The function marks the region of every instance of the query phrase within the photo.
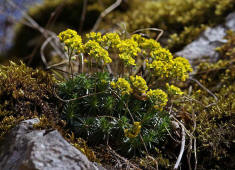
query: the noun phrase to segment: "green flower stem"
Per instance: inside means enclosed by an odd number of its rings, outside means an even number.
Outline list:
[[[126,109],[128,112],[128,113],[130,116],[133,123],[133,125],[135,121],[132,114],[129,109],[127,103],[125,103],[122,99],[124,106],[125,104]],[[141,134],[139,134],[142,142],[144,146],[146,153],[148,154],[147,146],[146,145]],[[114,90],[110,89],[115,96],[119,99],[121,100],[121,98]]]
[[[73,80],[73,70],[71,60],[73,52],[73,47],[70,52],[69,54],[69,47],[68,49],[69,59],[69,63],[70,73],[72,77]]]

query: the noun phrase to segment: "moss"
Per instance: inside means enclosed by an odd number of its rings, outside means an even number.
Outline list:
[[[19,122],[19,121],[24,120],[24,117],[23,116],[18,118],[16,118],[12,116],[4,116],[4,117],[0,122],[0,141],[1,141],[5,134]],[[2,116],[1,113],[0,111],[0,116]]]
[[[58,114],[59,102],[54,96],[54,87],[57,82],[52,75],[40,70],[34,70],[26,66],[22,63],[18,64],[11,62],[9,66],[0,66],[0,140],[2,140],[7,132],[21,121],[24,120],[37,117],[40,121],[36,124],[34,124],[34,129],[56,129],[73,145],[82,152],[92,161],[98,161],[95,156],[94,152],[88,147],[83,139],[79,138],[75,139],[72,135],[68,135],[68,133],[65,127],[67,122],[59,118]]]
[[[74,133],[70,133],[72,134],[68,134],[66,138],[70,143],[84,154],[85,154],[90,161],[95,162],[100,162],[97,158],[94,151],[89,147],[88,148],[87,143],[84,139],[80,138],[76,138],[74,135]]]
[[[216,100],[214,96],[210,95],[208,92],[201,90],[198,85],[192,85],[194,89],[194,98],[201,104],[193,104],[193,106],[188,108],[194,109],[194,111],[198,113],[197,118],[196,136],[197,138],[199,165],[200,169],[216,168],[217,169],[224,169],[225,167],[229,169],[233,167],[232,159],[234,159],[234,154],[232,150],[234,150],[235,126],[235,80],[234,67],[235,69],[234,61],[235,57],[234,53],[235,41],[235,36],[234,32],[228,32],[227,38],[228,42],[216,50],[220,51],[220,60],[215,63],[201,63],[198,67],[198,71],[195,76],[204,86],[211,90],[211,91],[218,99]],[[215,103],[209,107],[204,107],[209,105]]]
[[[234,146],[235,128],[234,129],[235,122],[233,110],[235,110],[235,85],[233,85],[226,87],[221,88],[219,92],[214,94],[219,97],[218,101],[215,106],[213,106],[209,109],[201,111],[197,118],[197,126],[196,130],[198,137],[198,153],[201,167],[202,165],[205,168],[215,168],[215,166],[222,168],[223,167],[227,167],[231,166],[231,162],[233,153]],[[200,100],[205,104],[215,102],[213,97],[204,97]],[[210,162],[210,164],[206,164],[206,162]],[[204,96],[205,94],[201,94]]]
[[[192,40],[196,39],[206,28],[206,26],[202,24],[203,25],[197,26],[185,26],[182,32],[178,33],[174,33],[170,35],[169,40],[168,38],[167,48],[171,49],[173,51],[178,51],[184,46],[192,42]]]
[[[235,50],[234,45],[235,47],[235,33],[230,31],[229,30],[226,37],[228,40],[228,42],[222,46],[216,49],[220,54],[220,56],[219,60],[215,63],[211,63],[203,62],[197,67],[197,71],[196,78],[199,79],[202,84],[216,92],[225,86],[228,86],[233,84],[234,83],[235,75],[234,68]]]
[[[55,120],[58,114],[57,109],[55,104],[57,101],[53,94],[53,90],[55,82],[54,77],[41,70],[34,70],[26,66],[22,63],[18,64],[11,62],[9,66],[0,66],[0,120],[1,124],[0,131],[0,136],[3,136],[6,132],[9,129],[22,119],[32,117],[39,116],[43,114],[48,116],[50,115]]]
[[[234,49],[235,43],[235,32],[234,32],[230,30],[226,32],[228,33],[227,34],[225,38],[229,41],[222,46],[218,48],[217,47],[217,51],[219,51],[222,59],[225,59],[229,60],[229,59],[233,61],[233,60],[235,57],[235,47]]]
[[[178,50],[188,43],[195,39],[196,35],[197,35],[203,30],[200,25],[212,26],[216,24],[220,24],[228,13],[234,10],[234,0],[196,0],[160,0],[156,1],[148,0],[144,1],[138,0],[133,0],[129,10],[126,13],[114,12],[105,18],[107,18],[102,26],[108,26],[123,22],[127,25],[127,30],[131,32],[141,28],[145,28],[154,27],[162,29],[166,31],[165,36],[167,37],[171,37],[170,44],[168,44],[171,50]],[[176,41],[176,35],[180,36],[180,40]],[[190,32],[186,31],[190,28]],[[183,43],[185,39],[187,42]]]

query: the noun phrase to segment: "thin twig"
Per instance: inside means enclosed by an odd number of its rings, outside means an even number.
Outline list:
[[[198,169],[197,168],[197,155],[196,142],[196,138],[194,138],[194,151],[195,163],[194,170]]]
[[[101,21],[105,16],[111,12],[121,4],[122,0],[116,0],[116,2],[114,3],[102,12],[96,22],[92,29],[92,32],[98,31],[97,30]]]
[[[24,11],[15,4],[14,2],[7,0],[6,2],[11,6],[14,8],[18,9],[23,15],[25,17],[26,21],[21,21],[21,23],[26,25],[32,28],[37,30],[46,38],[48,38],[50,36],[57,37],[55,33],[48,30],[42,27],[30,16]],[[56,42],[52,41],[49,41],[51,45],[57,53],[58,54],[60,54],[58,55],[62,57],[64,56],[63,51],[62,53],[59,46],[58,39]]]
[[[103,93],[106,91],[96,92],[98,93],[93,93],[82,96],[72,99],[65,100],[58,96],[58,95],[54,89],[54,94],[56,97],[57,98],[61,101],[67,103],[72,102],[70,101],[75,101],[80,99],[92,96]]]
[[[167,128],[167,127],[164,126],[167,131],[169,135],[175,142],[179,143],[180,141],[176,139],[172,136],[170,132]]]
[[[190,145],[188,151],[188,160],[189,168],[190,170],[192,169],[190,161],[191,159],[192,148],[192,146],[193,148],[192,143],[196,141],[196,137],[192,138],[191,136],[190,139]],[[194,124],[193,125],[193,131],[191,132],[192,136],[196,130],[196,115],[193,108],[191,109],[193,109],[192,114],[192,119]],[[195,164],[195,166],[197,166],[196,163],[197,165],[196,161],[197,163],[197,158],[195,154],[194,154]],[[194,151],[195,152],[196,152],[196,148],[194,147]],[[196,145],[196,143],[194,143],[194,145],[195,147]],[[191,101],[191,105],[193,105],[192,103]]]
[[[69,75],[71,74],[68,72],[55,67],[56,68],[52,68],[52,70],[56,70],[66,74]],[[50,68],[49,67],[49,69],[50,69]]]
[[[156,165],[156,170],[158,170],[158,161],[154,158],[152,156],[148,155],[147,157],[153,161]]]
[[[184,129],[186,134],[191,137],[195,138],[186,128],[183,124],[183,123],[178,120],[178,118],[177,120],[173,114],[172,116]]]
[[[108,145],[107,146],[110,152],[123,161],[128,165],[129,165],[135,169],[135,170],[139,170],[141,169],[137,167],[129,161],[128,160],[121,156],[117,153]]]
[[[41,58],[43,62],[47,69],[48,65],[48,62],[47,64],[46,58],[44,54],[45,47],[46,47],[49,42],[54,38],[52,37],[50,37],[46,39],[46,42],[45,40],[40,49],[40,52]]]
[[[195,82],[202,88],[211,95],[213,96],[216,101],[215,103],[212,103],[205,107],[208,108],[212,106],[217,104],[218,99],[216,95],[214,94],[208,89],[204,86],[197,80],[193,78],[188,78],[191,80]]]
[[[114,74],[113,73],[111,68],[109,64],[107,64],[107,69],[110,75]]]
[[[190,162],[191,159],[192,147],[192,140],[194,139],[190,138],[189,144],[187,152],[187,159],[189,170],[192,170],[191,164],[191,160]]]
[[[174,170],[177,170],[181,161],[184,151],[185,147],[185,133],[184,128],[181,124],[182,128],[182,134],[181,147],[180,152],[175,165],[174,168]]]
[[[81,62],[82,66],[81,70],[82,69],[81,71],[83,74],[84,70],[84,55],[85,54],[81,53]]]
[[[87,7],[88,0],[83,0],[83,6],[81,18],[79,28],[79,32],[81,35],[83,27],[86,15]]]
[[[156,40],[157,42],[163,34],[165,32],[161,29],[155,28],[145,28],[143,29],[139,29],[133,32],[132,34],[134,34],[138,32],[146,31],[150,30],[151,31],[156,31],[160,32],[157,37]]]
[[[47,66],[46,69],[49,69],[57,67],[68,63],[68,60],[64,60],[64,61],[51,65]]]
[[[189,96],[188,96],[184,95],[186,96],[181,97],[186,100],[187,99],[189,101],[196,101],[194,102],[198,103],[204,107],[206,107],[203,103],[198,100],[195,99]]]

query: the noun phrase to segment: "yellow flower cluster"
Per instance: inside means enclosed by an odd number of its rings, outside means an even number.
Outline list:
[[[111,82],[111,85],[115,90],[116,88],[120,90],[122,95],[126,95],[126,94],[128,95],[132,93],[133,91],[133,90],[130,85],[128,81],[123,78],[119,78],[115,84],[115,82]]]
[[[152,63],[149,63],[149,60],[144,60],[146,61],[146,65],[147,69],[151,70],[153,71],[153,75],[163,78],[168,77],[171,75],[172,63],[172,61],[167,62],[158,60],[153,60]]]
[[[192,69],[188,61],[182,57],[178,57],[174,59],[172,55],[169,50],[162,48],[158,42],[153,39],[147,39],[137,34],[132,35],[131,38],[122,40],[118,33],[108,33],[102,36],[101,33],[97,33],[93,32],[86,34],[88,41],[83,46],[81,37],[77,33],[76,31],[68,29],[67,31],[61,32],[58,36],[62,42],[64,42],[65,46],[72,49],[79,53],[84,52],[89,55],[95,58],[97,62],[101,61],[105,64],[111,63],[113,61],[109,56],[109,52],[116,52],[119,56],[120,59],[124,61],[125,66],[136,66],[136,57],[139,55],[146,57],[145,61],[147,69],[151,71],[152,75],[163,78],[168,78],[180,80],[184,81],[188,78],[188,73],[192,71]],[[146,91],[143,89],[138,89],[137,87],[138,91],[142,92]]]
[[[184,93],[180,90],[181,89],[173,85],[168,85],[170,84],[166,83],[167,91],[169,95],[181,95]]]
[[[139,122],[134,122],[133,126],[129,129],[124,129],[124,133],[126,137],[130,138],[134,138],[138,136],[140,134],[141,128],[141,123]]]
[[[131,37],[131,39],[137,42],[140,47],[142,43],[146,41],[146,39],[139,34],[133,34]]]
[[[118,43],[116,47],[118,48],[118,49],[120,53],[119,55],[120,59],[122,59],[125,63],[127,65],[136,65],[134,57],[135,58],[138,54],[138,53],[142,51],[141,50],[138,46],[138,43],[132,39],[127,39],[125,40],[121,40],[119,44]]]
[[[130,80],[132,84],[134,90],[139,93],[147,93],[145,92],[149,89],[148,88],[146,81],[140,76],[136,75],[134,78],[134,76],[130,76]]]
[[[86,33],[86,37],[90,40],[93,40],[99,42],[99,43],[103,41],[102,36],[100,32],[96,33],[95,32],[91,32],[87,34]]]
[[[83,52],[83,47],[82,40],[81,36],[78,35],[76,31],[70,29],[66,29],[68,30],[61,32],[58,36],[59,40],[64,43],[67,48],[67,49],[69,48],[73,50],[71,51],[76,51],[74,52],[79,53]]]
[[[152,39],[148,39],[144,38],[139,35],[132,35],[132,39],[137,42],[139,46],[142,50],[143,55],[148,56],[151,58],[145,60],[147,69],[151,70],[153,74],[154,75],[163,78],[172,78],[179,79],[183,81],[187,79],[188,73],[192,71],[192,69],[188,61],[189,60],[183,59],[185,58],[179,57],[173,60],[173,55],[171,54],[169,50],[162,48],[158,42]]]
[[[172,59],[172,56],[169,52],[170,56],[167,55],[167,50],[165,54],[163,50],[160,52],[155,52],[155,54],[158,54],[163,56],[167,59],[165,60],[161,60],[161,57],[155,56],[155,59],[153,59],[152,63],[149,63],[149,60],[146,59],[146,65],[147,69],[152,70],[154,75],[163,78],[172,78],[184,81],[188,78],[188,73],[192,71],[192,68],[187,59],[181,58],[183,57],[178,57],[174,59]]]
[[[161,48],[162,49],[159,43],[156,41],[152,39],[147,39],[138,34],[133,34],[131,38],[138,43],[138,46],[142,49],[142,53],[145,55],[149,55],[149,54],[150,53],[150,54],[150,56],[154,55],[152,54],[150,52],[151,52],[152,52]]]
[[[106,44],[104,45],[108,47],[106,48],[113,47],[111,48],[116,48],[117,45],[120,44],[121,40],[118,34],[116,33],[108,33],[104,35],[103,38],[103,42]]]
[[[189,64],[188,60],[185,59],[181,57],[176,57],[178,58],[173,59],[173,55],[171,54],[169,50],[162,48],[158,42],[152,39],[147,39],[140,36],[141,35],[134,34],[133,36],[132,34],[132,39],[137,42],[139,46],[142,50],[142,54],[146,56],[150,56],[150,59],[145,59],[147,69],[151,70],[153,74],[154,75],[163,78],[171,78],[178,79],[184,81],[185,81],[188,76],[188,73],[192,71],[191,65]]]
[[[188,60],[182,57],[178,57],[174,59],[173,68],[171,72],[172,72],[172,73],[176,78],[181,80],[184,81],[188,78],[188,73],[193,71],[193,70]]]
[[[154,103],[154,108],[161,111],[162,110],[165,105],[166,107],[166,105],[168,101],[168,97],[166,93],[160,89],[152,90],[151,88],[147,93],[148,98]]]
[[[145,39],[144,37],[144,41],[141,43],[140,44],[141,48],[143,49],[143,53],[144,55],[148,55],[149,54],[148,52],[154,51],[162,48],[160,45],[156,40],[152,39]]]
[[[96,61],[103,60],[104,64],[107,64],[112,62],[112,60],[109,56],[109,55],[108,51],[101,47],[98,42],[97,42],[93,40],[89,40],[85,45],[85,49],[88,53],[88,54],[96,59]]]
[[[168,101],[168,96],[165,92],[160,89],[152,90],[151,88],[148,92],[148,87],[145,80],[140,76],[130,76],[131,85],[127,80],[123,79],[125,78],[120,78],[115,82],[113,81],[110,83],[113,88],[116,89],[120,90],[122,96],[123,95],[129,95],[135,91],[142,94],[146,94],[148,99],[150,99],[153,104],[154,104],[154,108],[161,111]],[[172,85],[168,87],[170,88],[169,89],[176,94],[177,94],[181,95],[182,93],[179,88],[176,87]]]
[[[152,58],[155,60],[163,61],[168,62],[172,60],[173,58],[173,56],[170,52],[170,51],[164,48],[158,48],[158,50],[154,50],[150,52],[151,59]]]

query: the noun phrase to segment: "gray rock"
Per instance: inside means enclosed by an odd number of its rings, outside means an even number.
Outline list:
[[[42,130],[36,130],[32,128],[33,124],[38,122],[38,119],[32,119],[23,121],[8,133],[8,134],[0,144],[0,169],[3,170],[103,170],[104,168],[96,165],[88,160],[86,156],[67,142],[60,134],[57,130],[50,131]]]
[[[219,25],[213,28],[207,28],[196,40],[189,44],[182,50],[176,53],[177,56],[181,56],[187,59],[192,63],[193,61],[197,59],[201,59],[204,57],[208,57],[212,62],[217,60],[219,54],[215,51],[215,47],[216,48],[227,42],[224,38],[228,29],[235,31],[235,12],[230,14],[226,17],[226,21],[223,25]]]
[[[235,12],[234,12],[230,14],[226,17],[226,21],[225,24],[226,28],[231,30],[235,31]]]

